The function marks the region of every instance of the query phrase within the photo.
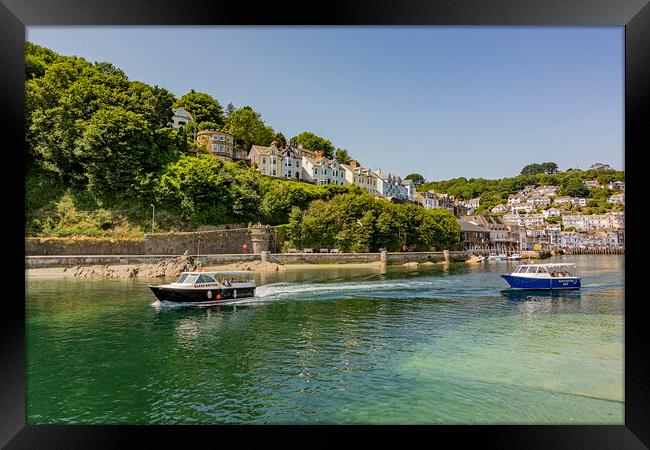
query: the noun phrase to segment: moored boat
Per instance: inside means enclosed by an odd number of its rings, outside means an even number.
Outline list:
[[[508,257],[509,260],[521,260],[522,258],[523,257],[519,254],[515,253]]]
[[[512,289],[579,289],[581,286],[581,278],[576,275],[576,264],[562,263],[555,264],[523,264],[518,266],[515,271],[510,274],[501,275],[508,283]]]
[[[181,273],[178,279],[174,283],[159,285],[148,285],[157,298],[162,302],[200,306],[210,306],[254,296],[256,285],[249,272],[243,271],[219,272],[199,271]]]

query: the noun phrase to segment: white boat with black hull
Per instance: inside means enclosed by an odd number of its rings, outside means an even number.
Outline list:
[[[160,285],[149,285],[155,296],[162,302],[199,306],[207,306],[218,305],[226,302],[230,303],[236,300],[255,296],[255,281],[251,279],[251,273],[246,271],[229,272],[195,271],[181,273],[178,279],[173,283]]]

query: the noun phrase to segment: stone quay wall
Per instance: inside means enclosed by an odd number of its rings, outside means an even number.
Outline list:
[[[40,256],[27,256],[25,262],[25,268],[64,267],[69,267],[79,265],[109,265],[155,263],[176,256],[176,254],[164,255],[82,255],[78,256],[62,255]],[[332,254],[308,253],[273,253],[266,255],[269,261],[288,265],[293,264],[337,264],[382,262],[382,253],[336,253]],[[412,262],[441,262],[445,261],[444,252],[411,252],[407,253],[386,253],[386,264],[402,264]],[[198,259],[204,267],[261,260],[263,255],[252,254],[201,254]],[[449,258],[451,262],[468,260],[470,255],[466,252],[449,252]]]
[[[238,254],[253,253],[253,244],[250,230],[246,228],[235,229],[189,232],[167,233],[150,233],[144,235],[145,254],[154,255],[183,255],[186,251],[190,254]],[[244,243],[247,248],[243,248]]]

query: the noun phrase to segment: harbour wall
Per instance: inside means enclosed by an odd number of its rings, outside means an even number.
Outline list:
[[[156,263],[175,256],[178,254],[160,255],[39,255],[25,256],[25,268],[68,267],[83,265],[114,265]],[[270,261],[285,264],[336,264],[381,262],[381,252],[371,253],[272,253],[268,255]],[[441,262],[445,260],[444,252],[423,252],[395,253],[390,252],[386,254],[388,264],[402,264],[410,262]],[[204,267],[209,266],[261,260],[262,254],[202,254],[198,257]],[[450,251],[449,256],[450,262],[463,261],[469,259],[469,253],[461,251]]]
[[[583,255],[581,254],[592,255],[624,255],[625,253],[624,248],[605,248],[597,249],[599,248],[591,249],[587,249],[575,248],[573,249],[563,249],[564,253],[566,254]]]

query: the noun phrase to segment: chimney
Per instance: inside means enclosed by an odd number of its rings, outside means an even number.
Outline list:
[[[316,150],[315,153],[318,158],[321,158],[325,156],[325,152],[322,150]]]
[[[354,168],[359,167],[360,167],[360,166],[357,160],[350,160],[349,165]]]
[[[277,144],[278,144],[276,140],[273,140],[270,145],[271,146],[276,146],[277,148]]]

